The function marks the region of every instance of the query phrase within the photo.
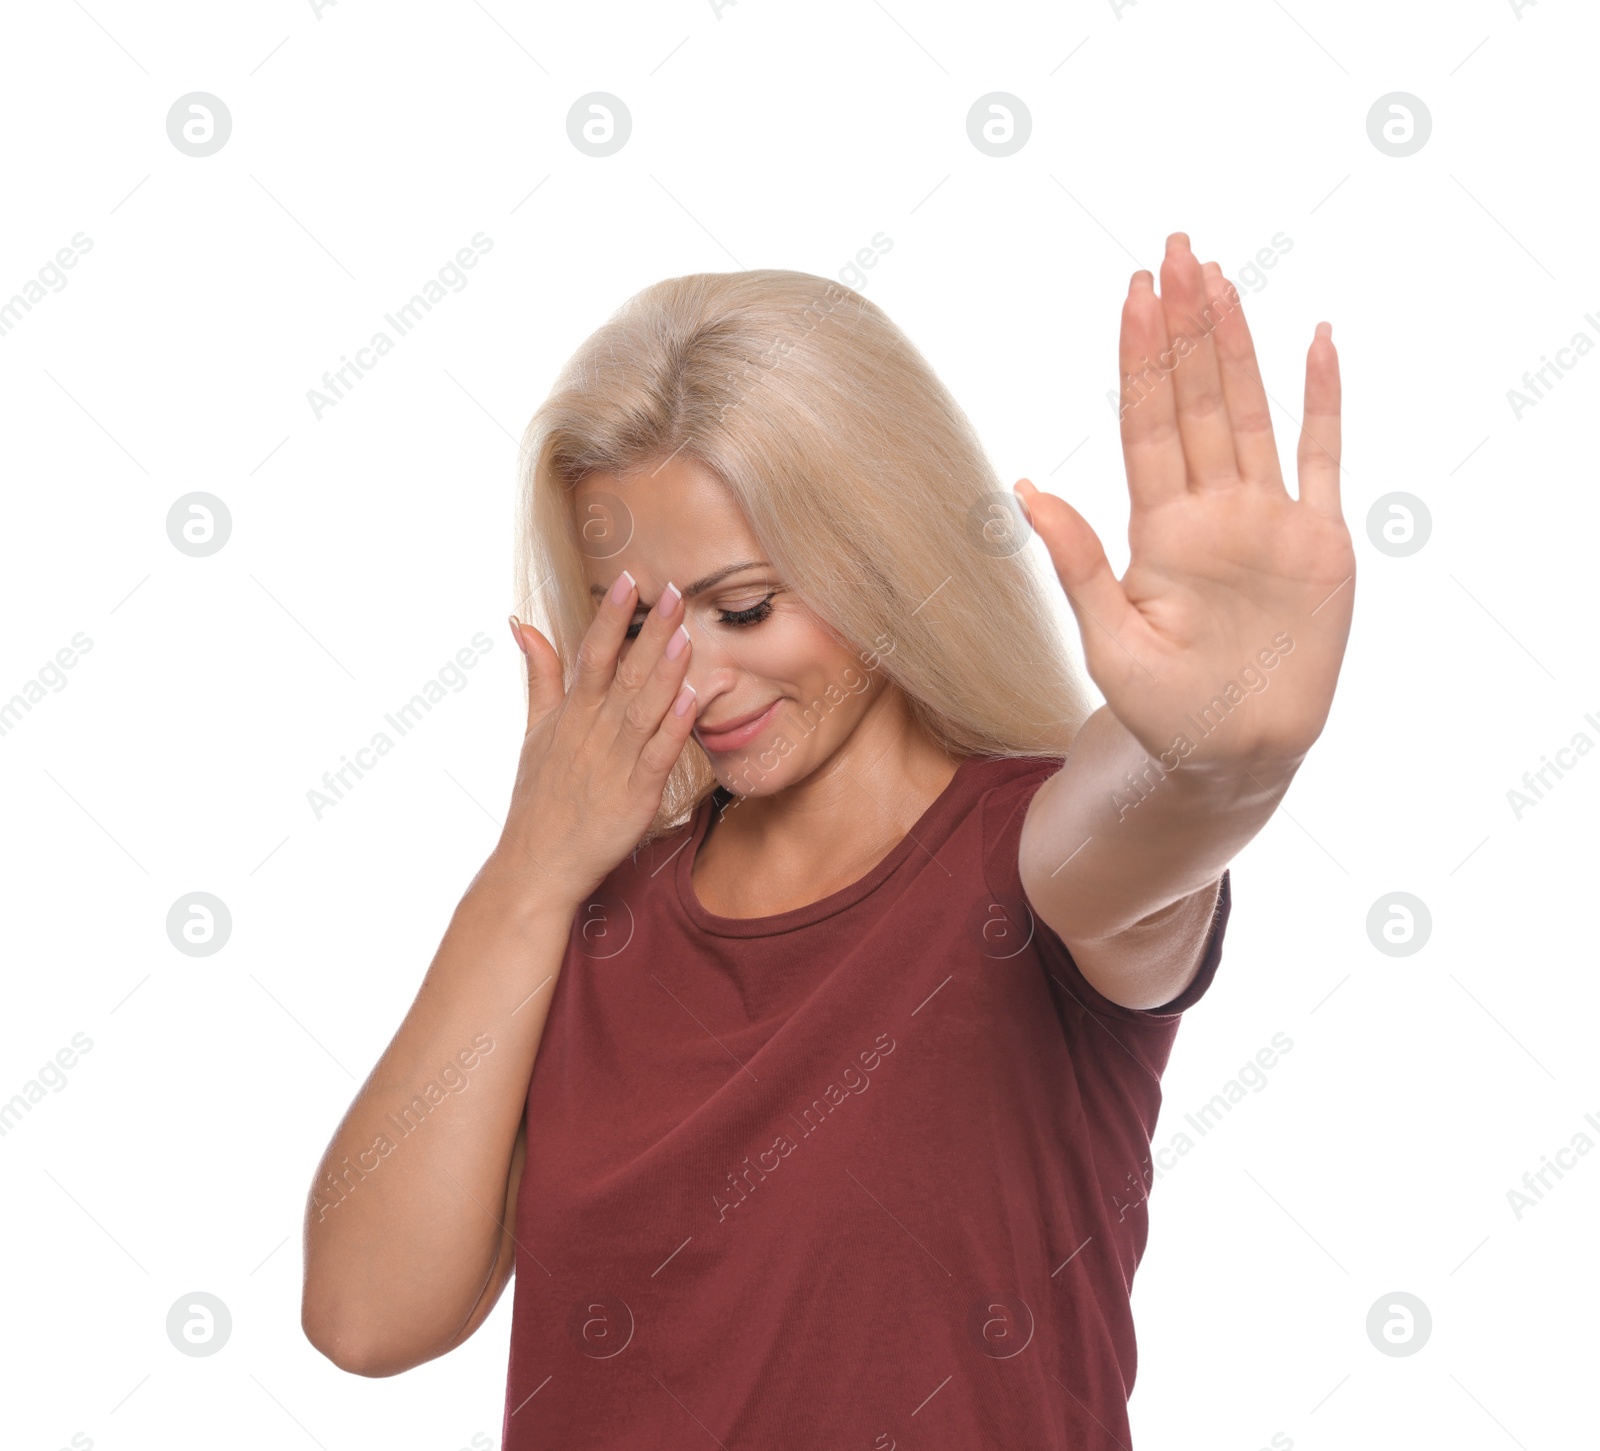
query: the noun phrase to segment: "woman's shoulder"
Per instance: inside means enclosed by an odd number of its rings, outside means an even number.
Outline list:
[[[975,828],[981,833],[983,866],[991,889],[1010,896],[1021,890],[1017,863],[1022,828],[1028,806],[1040,786],[1062,768],[1064,754],[1044,756],[993,755],[973,759]]]
[[[996,791],[1004,794],[1029,793],[1060,770],[1066,758],[1063,753],[1044,755],[985,754],[969,758],[969,767],[983,797]]]
[[[1066,758],[1062,751],[1037,754],[1016,754],[1012,753],[980,754],[969,758],[975,769],[1011,776],[1034,772],[1052,772],[1059,769]]]

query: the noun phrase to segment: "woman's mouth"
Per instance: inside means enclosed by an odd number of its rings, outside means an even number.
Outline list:
[[[725,752],[743,747],[756,738],[774,719],[780,701],[775,701],[759,713],[738,718],[716,729],[710,729],[697,723],[693,732],[703,747],[710,752]]]

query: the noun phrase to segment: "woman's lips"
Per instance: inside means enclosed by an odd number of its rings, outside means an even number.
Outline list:
[[[751,742],[773,720],[779,701],[774,701],[769,707],[748,722],[722,731],[709,731],[699,726],[695,727],[694,733],[702,746],[711,751],[722,752],[737,749]]]

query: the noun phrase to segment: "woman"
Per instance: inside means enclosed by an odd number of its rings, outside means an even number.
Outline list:
[[[446,1353],[486,1318],[516,1268],[504,1447],[1125,1447],[1136,1354],[1128,1291],[1148,1233],[1149,1146],[1179,1016],[1211,983],[1230,906],[1229,860],[1263,825],[1325,723],[1351,619],[1354,560],[1338,502],[1339,378],[1326,323],[1309,349],[1297,500],[1286,492],[1238,291],[1174,233],[1160,272],[1134,274],[1123,310],[1121,427],[1131,498],[1131,564],[1118,581],[1093,530],[1071,506],[1022,482],[1026,521],[995,482],[971,426],[910,343],[872,302],[818,278],[783,270],[681,277],[645,289],[582,346],[527,430],[518,590],[539,600],[551,635],[511,620],[530,673],[527,733],[502,838],[462,898],[411,1010],[334,1135],[308,1210],[304,1330],[344,1369],[386,1376]],[[1088,671],[1108,702],[1092,714],[1024,549],[1032,523],[1080,625]]]

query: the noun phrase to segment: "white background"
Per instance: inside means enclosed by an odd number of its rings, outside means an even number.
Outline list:
[[[450,1451],[500,1427],[511,1294],[464,1348],[394,1380],[338,1372],[299,1333],[300,1225],[311,1172],[335,1123],[402,1016],[460,893],[495,840],[524,720],[523,672],[506,632],[516,438],[569,352],[629,294],[666,275],[776,265],[834,277],[881,231],[894,243],[858,285],[904,327],[971,414],[1005,484],[1025,474],[1083,510],[1121,568],[1127,502],[1114,409],[1117,316],[1128,277],[1178,228],[1232,277],[1280,232],[1293,242],[1246,300],[1291,477],[1306,348],[1318,319],[1331,320],[1344,374],[1344,501],[1359,564],[1354,628],[1331,723],[1274,819],[1234,864],[1235,909],[1217,982],[1178,1036],[1158,1145],[1280,1030],[1294,1042],[1262,1087],[1158,1181],[1134,1299],[1141,1349],[1132,1425],[1143,1448],[1491,1448],[1591,1445],[1599,1154],[1589,1154],[1519,1219],[1506,1193],[1600,1114],[1590,1027],[1600,996],[1587,900],[1600,759],[1590,753],[1519,821],[1506,793],[1578,732],[1600,741],[1589,564],[1597,520],[1592,434],[1600,355],[1590,354],[1518,418],[1506,393],[1581,330],[1600,343],[1594,233],[1596,12],[1571,0],[1413,5],[1350,0],[965,5],[777,0],[550,7],[515,2],[131,5],[89,0],[8,9],[0,113],[8,139],[0,298],[18,292],[80,231],[93,247],[0,341],[6,478],[0,700],[20,691],[80,631],[93,647],[1,741],[7,990],[0,1026],[0,1097],[83,1032],[94,1045],[0,1142],[7,1446],[409,1448]],[[480,630],[493,644],[468,681],[319,821],[305,795]],[[306,394],[480,230],[494,246],[448,299],[319,420]],[[168,1306],[194,1289],[220,1296],[234,1317],[230,1343],[207,1359],[178,1355],[164,1333]],[[184,957],[166,938],[168,908],[197,889],[228,904],[233,935],[215,957]],[[1034,129],[1021,152],[995,160],[968,142],[967,109],[991,90],[1022,98]],[[627,146],[594,160],[567,140],[571,103],[597,89],[621,97],[634,119]],[[167,510],[193,490],[223,498],[233,521],[225,549],[192,559],[167,540]],[[1369,1307],[1397,1289],[1428,1305],[1432,1338],[1415,1356],[1380,1355],[1365,1332]],[[167,111],[191,90],[221,97],[234,125],[221,151],[195,159],[167,139]],[[1434,127],[1421,151],[1396,159],[1368,139],[1368,109],[1395,90],[1422,98]],[[1433,935],[1409,958],[1374,948],[1367,913],[1393,890],[1426,902]],[[1407,558],[1373,546],[1368,511],[1395,490],[1425,501],[1432,535]]]

